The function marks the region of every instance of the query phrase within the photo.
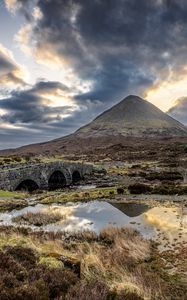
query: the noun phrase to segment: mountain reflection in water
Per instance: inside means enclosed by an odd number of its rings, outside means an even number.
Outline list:
[[[144,213],[150,209],[150,208],[147,204],[139,203],[135,203],[132,202],[128,203],[109,203],[118,209],[126,215],[130,217],[136,217]]]
[[[75,203],[71,202],[60,204],[45,205],[37,204],[34,206],[29,206],[23,209],[10,211],[11,212],[0,213],[0,225],[8,225],[29,227],[34,230],[55,231],[66,231],[70,232],[74,231],[90,230],[99,233],[104,227],[111,226],[124,226],[131,227],[138,230],[145,238],[157,240],[163,247],[169,247],[172,245],[183,243],[187,243],[187,216],[185,212],[182,216],[179,208],[169,208],[162,206],[150,207],[149,205],[142,203],[110,203],[103,201],[94,200],[89,202],[83,202]],[[34,225],[26,224],[23,225],[18,223],[13,222],[13,218],[29,212],[33,213],[44,212],[49,214],[55,211],[63,215],[62,220],[52,224],[43,225],[39,227]]]

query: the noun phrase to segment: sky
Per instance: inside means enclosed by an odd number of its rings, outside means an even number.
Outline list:
[[[100,113],[112,106],[130,94],[138,95],[149,101],[165,112],[187,125],[187,0],[179,0],[67,0],[0,0],[0,149],[14,148],[22,145],[50,140],[71,133],[94,118]]]

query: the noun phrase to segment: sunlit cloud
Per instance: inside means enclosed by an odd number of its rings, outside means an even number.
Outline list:
[[[32,52],[37,62],[44,65],[48,67],[55,68],[55,69],[64,68],[66,71],[67,73],[67,68],[70,68],[68,60],[62,56],[58,56],[55,52],[52,45],[48,44],[44,45],[40,44],[42,45],[38,45],[36,48],[32,49]]]
[[[42,81],[44,82],[38,82],[32,90],[32,94],[37,96],[43,99],[43,104],[44,104],[51,107],[62,107],[67,106],[72,107],[72,111],[79,107],[78,106],[75,101],[74,98],[74,93],[66,86],[59,82],[54,82],[51,84],[48,82]]]
[[[2,109],[0,109],[0,119],[1,117],[2,116],[6,114],[6,110]]]
[[[168,78],[168,80],[164,80],[158,84],[154,86],[147,89],[144,94],[146,99],[153,103],[153,104],[157,106],[164,111],[168,111],[175,103],[176,99],[185,96],[183,95],[187,95],[187,71],[185,75],[184,72],[180,74],[181,73],[176,72],[174,76],[172,78]]]
[[[33,0],[32,2],[29,0],[4,0],[6,8],[12,13],[15,13],[17,11],[22,10],[22,12],[26,13],[25,7],[28,5],[28,8],[31,3],[33,4],[38,0]]]
[[[1,123],[0,121],[0,128],[2,129],[6,129],[4,130],[9,129],[22,129],[22,126],[20,126],[17,124],[12,124],[3,122]]]
[[[4,86],[17,86],[15,85],[21,86],[26,84],[26,80],[28,76],[28,74],[25,67],[18,64],[16,62],[11,52],[2,45],[0,43],[0,81],[1,87]]]
[[[15,10],[18,3],[17,4],[17,0],[5,0],[5,2],[7,9],[11,11]]]
[[[41,19],[43,15],[39,7],[37,7],[37,6],[33,8],[33,13],[32,14],[35,21],[36,19],[36,21]]]
[[[65,118],[69,117],[73,112],[79,109],[79,106],[75,103],[74,99],[69,90],[66,86],[59,82],[39,81],[33,86],[29,88],[22,90],[17,90],[11,91],[9,96],[0,100],[0,106],[1,112],[0,117],[2,122],[16,125],[18,124],[33,125],[33,127],[37,124],[39,126],[53,122],[57,122],[61,121]]]
[[[30,55],[31,55],[31,48],[29,46],[29,36],[32,29],[31,25],[29,24],[27,24],[23,26],[15,36],[15,40],[18,44],[20,48],[25,54]]]

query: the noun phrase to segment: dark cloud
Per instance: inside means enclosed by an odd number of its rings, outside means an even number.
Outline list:
[[[120,0],[116,1],[110,0],[73,0],[69,1],[61,0],[36,0],[37,6],[41,13],[42,17],[32,22],[32,29],[30,37],[30,41],[34,49],[35,54],[40,56],[40,60],[50,53],[63,61],[65,60],[72,66],[79,77],[84,80],[90,80],[92,83],[92,90],[84,95],[78,95],[83,98],[98,99],[103,101],[114,102],[124,95],[131,93],[136,93],[143,94],[143,90],[155,82],[167,77],[171,71],[177,68],[181,68],[185,58],[187,59],[186,47],[187,27],[187,2],[183,0],[138,0]]]
[[[25,91],[13,91],[11,97],[0,100],[0,109],[6,110],[6,114],[0,116],[0,149],[16,147],[30,143],[35,143],[53,139],[71,133],[84,124],[89,122],[91,118],[95,118],[100,111],[103,110],[103,103],[98,101],[93,102],[89,100],[84,101],[84,104],[79,101],[79,107],[75,108],[75,109],[70,106],[50,107],[45,104],[45,98],[42,96],[38,96],[42,90],[49,91],[50,87],[50,93],[55,92],[57,87],[61,86],[61,84],[57,82],[38,82],[35,86]],[[63,118],[63,114],[70,115]],[[63,89],[66,87],[62,85]]]
[[[49,140],[60,136],[68,134],[77,129],[77,128],[90,121],[90,117],[95,118],[98,113],[103,109],[103,103],[99,101],[94,102],[87,100],[82,103],[82,101],[77,101],[78,105],[74,106],[74,98],[68,98],[69,89],[63,84],[59,82],[39,81],[36,84],[28,89],[22,90],[13,90],[9,96],[0,100],[0,149],[9,148],[12,144],[15,147],[22,145],[22,144],[33,143]],[[60,93],[63,92],[67,104],[53,107],[46,96],[59,96],[63,103],[63,94]],[[70,101],[69,106],[67,100],[69,99]]]
[[[7,72],[10,70],[11,70],[15,67],[13,63],[11,63],[1,52],[0,61],[0,68]]]
[[[69,91],[69,88],[65,85],[60,82],[54,81],[38,81],[32,88],[30,91],[32,93],[37,92],[35,93],[43,92],[41,91],[46,92],[53,92],[58,89],[65,91]]]
[[[72,104],[70,105],[55,107],[51,106],[50,100],[44,96],[46,92],[49,95],[55,95],[59,89],[63,91],[69,89],[61,83],[57,82],[40,81],[36,83],[36,85],[29,89],[20,91],[18,90],[12,91],[11,95],[7,98],[0,100],[0,109],[4,110],[6,114],[2,114],[0,118],[1,122],[13,124],[32,124],[32,126],[50,123],[57,120],[62,120],[64,114],[72,113]]]
[[[168,115],[169,114],[176,119],[182,123],[187,126],[187,97],[182,97],[184,98],[181,98],[177,100],[175,105],[168,111]]]

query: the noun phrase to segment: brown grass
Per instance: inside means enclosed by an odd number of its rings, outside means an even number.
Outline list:
[[[62,215],[61,214],[57,212],[49,214],[50,213],[44,213],[40,212],[36,213],[28,212],[24,214],[13,218],[12,221],[17,223],[24,224],[28,224],[37,226],[41,226],[53,223],[55,223],[61,220],[62,219]]]
[[[75,259],[81,262],[81,280],[74,286],[72,285],[64,299],[69,300],[86,300],[90,299],[115,300],[120,300],[124,299],[131,300],[139,300],[143,299],[152,300],[170,300],[185,299],[186,290],[184,285],[177,276],[169,275],[164,268],[164,262],[156,248],[151,242],[144,240],[138,232],[130,228],[124,228],[108,227],[103,230],[98,235],[90,231],[68,234],[63,233],[35,232],[19,228],[7,228],[3,227],[0,231],[0,248],[8,244],[16,245],[17,244],[28,246],[37,251],[39,257],[39,261],[56,265],[56,263],[61,256]]]

